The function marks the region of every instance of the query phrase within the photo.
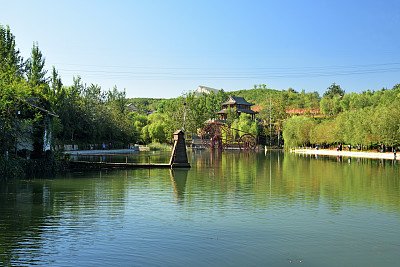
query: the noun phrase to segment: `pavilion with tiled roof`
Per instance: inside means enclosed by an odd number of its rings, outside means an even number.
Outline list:
[[[220,103],[221,106],[222,104],[222,110],[216,112],[218,115],[219,119],[226,120],[228,111],[232,108],[236,108],[236,112],[240,113],[239,114],[243,113],[252,115],[251,116],[252,121],[253,120],[255,119],[255,115],[259,113],[250,109],[255,104],[247,102],[243,97],[231,96],[230,96],[228,100],[224,103]]]

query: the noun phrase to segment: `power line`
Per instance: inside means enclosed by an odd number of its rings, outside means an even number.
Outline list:
[[[364,64],[342,65],[313,66],[293,67],[244,67],[240,68],[228,67],[173,67],[162,67],[128,66],[120,66],[106,65],[84,64],[62,63],[53,63],[56,65],[71,66],[92,67],[111,68],[134,69],[159,69],[163,70],[167,69],[171,70],[188,69],[196,69],[219,70],[228,70],[233,69],[235,70],[240,69],[247,70],[245,69],[253,70],[257,69],[262,70],[274,70],[278,69],[283,70],[288,70],[295,69],[293,70],[306,69],[318,69],[341,68],[348,68],[367,67],[382,66],[395,65],[399,66],[400,64],[399,62],[393,62],[389,63],[384,63]]]
[[[91,77],[114,78],[147,79],[239,79],[263,79],[286,78],[305,78],[333,76],[341,76],[358,75],[400,72],[400,63],[382,63],[378,64],[352,65],[317,67],[260,68],[198,68],[154,67],[132,67],[110,66],[90,65],[68,64],[60,64],[65,67],[58,70],[63,73],[80,74],[84,74]],[[64,66],[76,66],[81,68],[69,68]],[[107,70],[107,68],[119,68],[116,70]]]

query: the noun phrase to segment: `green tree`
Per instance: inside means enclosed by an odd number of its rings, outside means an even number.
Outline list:
[[[17,121],[19,120],[28,123],[34,111],[24,100],[31,96],[31,89],[27,83],[23,80],[17,82],[13,81],[11,84],[7,83],[3,80],[0,80],[0,152],[2,155],[4,151],[10,151],[15,145],[16,138],[20,133],[22,128],[19,126],[23,125]]]
[[[53,65],[52,71],[51,82],[51,88],[55,94],[61,90],[63,85],[62,82],[61,78],[58,73],[58,72]]]
[[[203,93],[200,97],[196,97],[194,93],[187,93],[177,98],[161,101],[157,109],[159,113],[168,114],[170,129],[175,130],[184,128],[182,127],[185,122],[185,129],[187,134],[197,134],[198,130],[202,128],[207,120],[216,118],[216,114],[215,112],[221,109],[220,103],[224,102],[229,97],[222,89],[216,94],[212,93],[208,94]]]
[[[285,143],[285,147],[293,147],[306,145],[311,143],[311,131],[316,123],[310,118],[297,116],[295,116],[285,121],[283,125],[283,136]]]
[[[234,120],[231,126],[233,134],[235,139],[237,139],[242,135],[245,133],[250,133],[257,137],[258,133],[258,125],[256,121],[252,120],[251,121],[251,116],[247,114],[241,114],[238,118]]]
[[[113,89],[108,91],[107,94],[107,101],[110,106],[117,112],[117,114],[121,115],[125,114],[128,102],[127,98],[126,97],[126,93],[125,89],[122,91],[118,91],[117,86],[114,86]]]
[[[311,135],[310,142],[313,144],[332,144],[336,142],[337,132],[337,125],[334,120],[329,119],[331,120],[324,120],[320,123],[315,125],[316,126],[311,129]]]
[[[168,125],[167,115],[165,114],[153,113],[148,116],[149,124],[148,124],[142,128],[142,136],[143,140],[147,143],[152,142],[165,143],[168,139],[172,138],[172,132],[168,130],[167,123]]]
[[[328,87],[326,92],[325,92],[323,96],[327,96],[331,98],[333,98],[335,96],[343,97],[345,93],[345,91],[341,89],[340,85],[336,85],[334,82],[330,87]]]
[[[28,82],[33,86],[48,84],[48,79],[46,78],[47,70],[44,69],[45,64],[45,60],[40,50],[39,51],[38,43],[34,43],[31,52],[31,56],[27,61],[26,66]]]
[[[226,109],[226,114],[227,120],[226,118],[226,122],[230,127],[239,117],[239,115],[237,111],[236,107],[234,108],[230,108]]]
[[[329,115],[332,114],[333,110],[333,102],[331,98],[327,96],[325,96],[321,99],[320,104],[320,109],[325,115]]]
[[[4,82],[9,83],[13,80],[17,79],[17,80],[22,78],[24,73],[24,64],[22,56],[21,57],[20,52],[16,47],[15,40],[15,36],[11,32],[9,26],[3,27],[5,26],[0,25],[0,79]]]
[[[372,132],[378,139],[378,141],[388,146],[393,146],[394,144],[399,142],[400,138],[400,112],[398,109],[398,105],[392,105],[388,107],[383,107],[377,108],[374,115],[374,119],[372,122],[373,127],[372,128]]]
[[[82,109],[81,100],[80,94],[83,89],[83,85],[81,83],[81,78],[78,76],[77,78],[73,77],[73,86],[64,88],[57,92],[56,103],[57,101],[56,112],[59,115],[64,128],[61,139],[66,140],[73,141],[83,137],[86,131],[84,125],[85,118],[84,117],[84,113]]]

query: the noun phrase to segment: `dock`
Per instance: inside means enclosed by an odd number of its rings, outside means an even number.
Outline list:
[[[78,152],[74,155],[82,155],[99,156],[99,161],[70,161],[70,168],[75,169],[95,169],[118,168],[130,169],[139,168],[184,168],[190,168],[190,164],[187,157],[184,133],[182,130],[177,130],[179,131],[174,132],[174,146],[171,154],[169,163],[151,163],[149,158],[154,157],[167,156],[169,155],[136,155],[139,157],[147,157],[147,163],[134,163],[128,162],[128,157],[132,154],[132,150],[124,150],[126,149],[111,151],[105,151],[99,154],[99,151],[84,151]],[[105,162],[102,158],[106,155],[125,155],[125,162]]]

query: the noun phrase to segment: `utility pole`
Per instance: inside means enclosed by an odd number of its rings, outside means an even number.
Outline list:
[[[184,109],[184,113],[183,124],[183,128],[182,129],[184,134],[186,131],[185,127],[186,123],[186,102],[183,103]]]
[[[272,136],[272,125],[271,127],[272,122],[271,109],[271,94],[270,97],[270,107],[269,111],[270,119],[270,140],[269,145],[271,149],[271,144],[272,144],[271,140]]]

